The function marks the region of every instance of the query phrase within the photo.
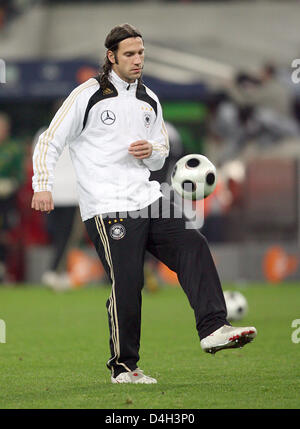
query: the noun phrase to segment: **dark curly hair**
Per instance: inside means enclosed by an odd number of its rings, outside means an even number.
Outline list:
[[[111,51],[115,53],[117,52],[119,44],[121,41],[131,37],[142,37],[141,33],[136,28],[129,24],[125,23],[117,26],[113,28],[107,36],[104,43],[106,48]],[[109,84],[108,76],[112,68],[112,64],[106,55],[102,68],[102,72],[100,74],[100,84],[103,89],[107,88]],[[138,85],[142,83],[141,76],[138,81]]]

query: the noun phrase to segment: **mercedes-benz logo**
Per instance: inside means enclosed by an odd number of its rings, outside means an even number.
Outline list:
[[[101,117],[102,122],[107,125],[112,125],[115,121],[116,118],[114,113],[113,112],[109,110],[106,110],[102,112]]]

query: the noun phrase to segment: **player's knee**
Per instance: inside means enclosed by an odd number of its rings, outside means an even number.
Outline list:
[[[194,248],[198,248],[201,249],[205,247],[209,247],[208,242],[205,236],[197,230],[195,230],[194,229],[193,234],[191,234],[188,241],[188,245]]]

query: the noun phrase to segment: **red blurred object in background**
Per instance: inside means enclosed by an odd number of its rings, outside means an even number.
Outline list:
[[[27,156],[25,163],[25,182],[16,195],[16,215],[18,218],[15,223],[15,227],[9,230],[6,235],[6,239],[8,246],[6,265],[7,279],[8,282],[20,282],[24,281],[25,273],[25,261],[26,249],[32,245],[44,245],[49,243],[49,237],[45,225],[45,215],[31,209],[31,201],[33,193],[32,188],[32,180],[33,170],[31,157]]]

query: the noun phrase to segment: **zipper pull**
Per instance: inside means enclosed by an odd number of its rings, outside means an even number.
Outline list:
[[[127,88],[127,92],[130,88],[130,83]]]

